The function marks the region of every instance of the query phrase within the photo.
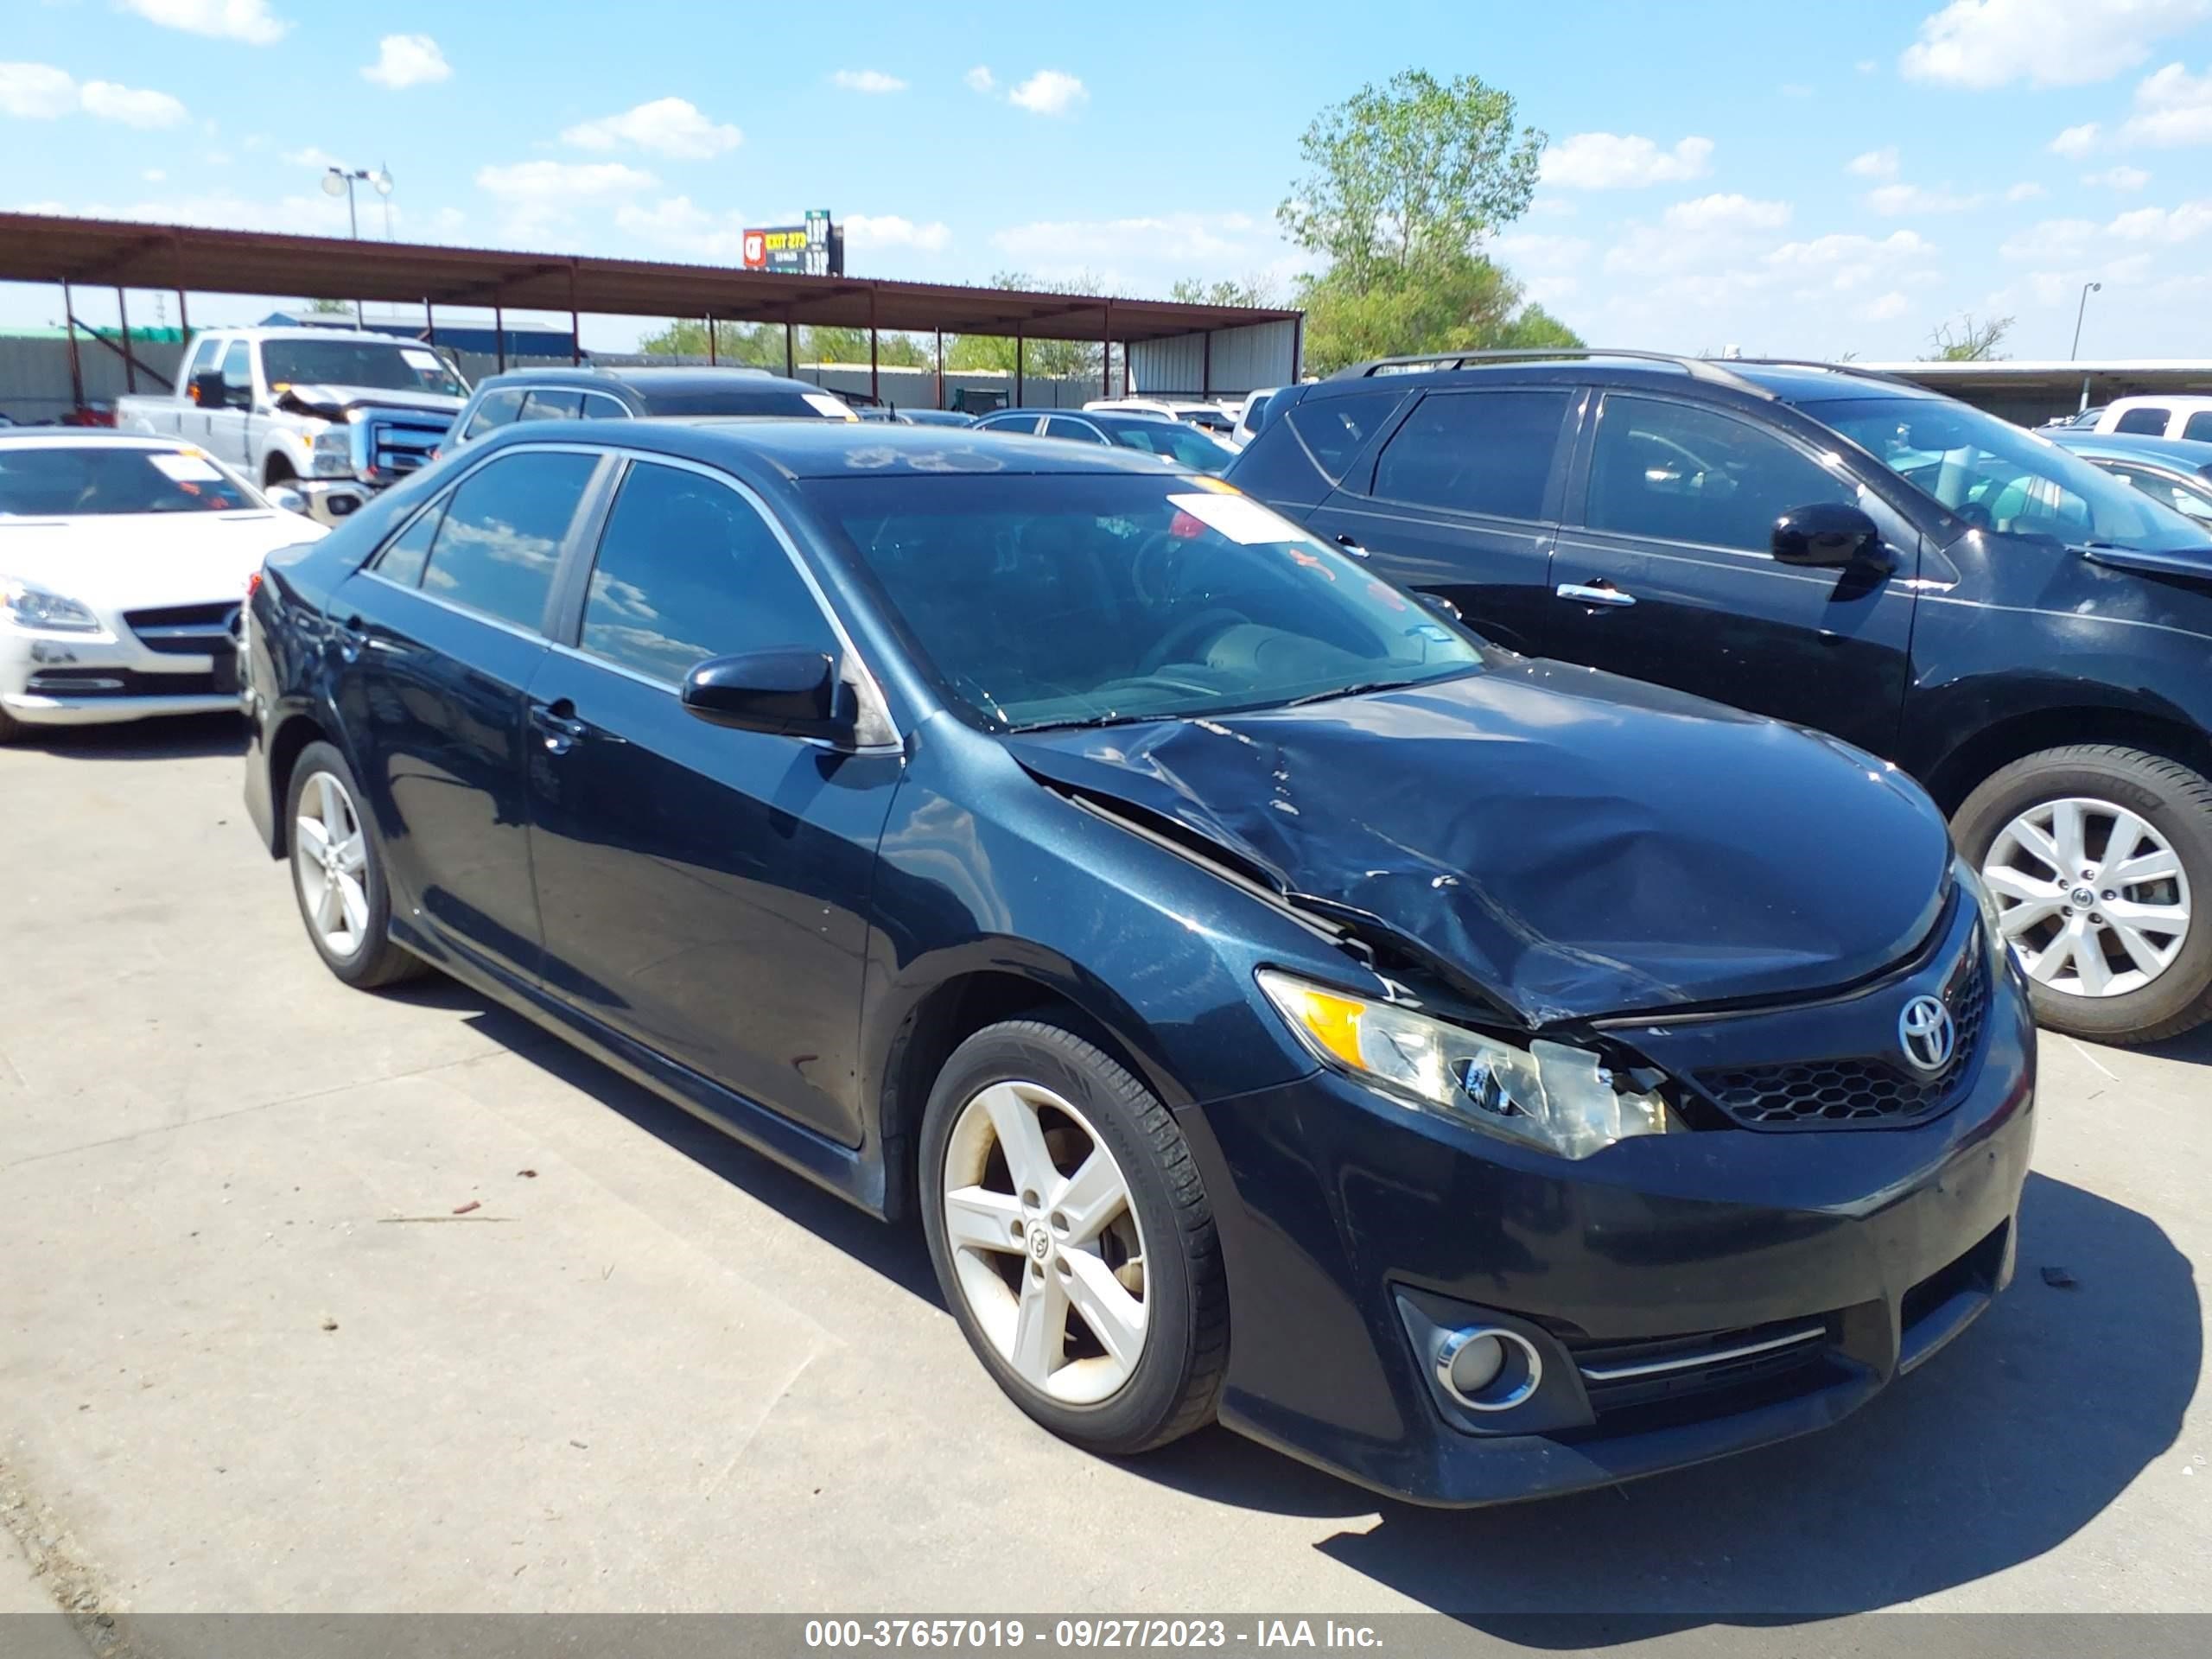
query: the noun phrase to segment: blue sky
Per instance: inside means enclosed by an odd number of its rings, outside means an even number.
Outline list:
[[[1266,276],[1287,296],[1300,257],[1276,235],[1273,212],[1299,173],[1298,136],[1321,107],[1408,66],[1476,74],[1510,92],[1551,143],[1535,204],[1493,249],[1546,304],[1592,341],[1668,349],[1910,357],[1959,313],[2015,315],[2014,356],[2065,356],[2082,283],[2100,279],[2082,343],[2084,356],[2212,354],[2212,0],[1853,0],[1853,3],[1315,3],[1146,6],[601,3],[332,5],[304,0],[0,0],[0,207],[345,234],[345,206],[316,188],[327,161],[391,168],[399,238],[733,262],[741,230],[828,206],[848,227],[849,270],[866,275],[975,282],[1007,267],[1060,276],[1088,270],[1118,293],[1160,293],[1176,276]],[[52,291],[0,284],[0,324],[57,321]],[[627,345],[639,322],[590,321],[588,343]],[[198,319],[248,316],[248,302],[209,301]],[[364,194],[362,234],[383,235],[382,211]]]

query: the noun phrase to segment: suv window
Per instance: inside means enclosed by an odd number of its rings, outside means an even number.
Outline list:
[[[441,499],[416,516],[400,534],[385,545],[371,567],[384,578],[406,587],[419,587],[429,552],[445,511],[446,500]]]
[[[596,419],[621,419],[631,417],[628,407],[618,399],[607,394],[593,391],[586,391],[582,394],[582,413],[583,418]]]
[[[2170,418],[2168,409],[2152,406],[2139,406],[2122,412],[2113,429],[2117,433],[2161,435],[2164,435]]]
[[[1790,509],[1822,502],[1855,502],[1856,492],[1783,442],[1741,421],[1698,406],[1611,393],[1603,404],[1592,459],[1586,518],[1588,527],[1631,536],[1700,543],[1758,552],[1770,550],[1774,521]]]
[[[2162,475],[2119,462],[2107,462],[2106,467],[2156,501],[2202,523],[2212,523],[2212,480],[2208,480],[2201,492]]]
[[[580,645],[584,652],[658,680],[677,683],[696,664],[713,656],[797,646],[840,655],[835,633],[786,550],[758,511],[733,488],[687,470],[640,461],[631,466],[602,535],[584,607]]]
[[[2199,441],[2212,441],[2212,410],[2202,410],[2189,416],[2181,435],[2185,439]]]
[[[1093,443],[1103,443],[1107,441],[1090,423],[1066,417],[1054,416],[1045,419],[1042,435]]]
[[[454,489],[434,541],[421,584],[424,591],[522,627],[538,629],[557,565],[561,546],[598,458],[591,454],[565,451],[537,451],[500,455],[466,479]]]
[[[490,391],[486,394],[462,435],[464,442],[518,419],[524,393],[518,388]]]
[[[1287,424],[1319,470],[1333,483],[1341,481],[1351,460],[1401,403],[1402,393],[1376,391],[1302,400],[1292,407],[1287,415]]]
[[[1541,391],[1479,391],[1433,393],[1424,398],[1392,436],[1378,459],[1371,493],[1377,498],[1507,518],[1534,519],[1541,516],[1544,495],[1570,395],[1562,389]]]
[[[980,429],[1031,435],[1035,435],[1039,419],[1034,414],[1025,412],[1019,414],[1009,414],[988,417],[976,423]]]
[[[563,389],[533,389],[524,397],[518,419],[524,421],[553,419],[575,419],[579,417],[582,399],[580,391]]]

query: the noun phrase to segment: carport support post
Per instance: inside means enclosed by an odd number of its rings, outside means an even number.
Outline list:
[[[1015,337],[1016,354],[1015,362],[1014,407],[1020,408],[1024,404],[1023,387],[1024,345],[1022,337],[1018,332]]]
[[[136,394],[135,360],[132,353],[124,289],[119,283],[116,288],[125,373],[127,392]]]
[[[437,344],[434,306],[426,296],[423,302],[425,309],[426,328],[426,343],[434,348]]]
[[[785,327],[785,339],[786,378],[795,378],[795,330],[792,322],[787,318]]]
[[[718,366],[718,359],[715,323],[712,315],[709,313],[705,319],[708,348],[710,366]]]
[[[1111,303],[1109,298],[1104,306],[1102,327],[1102,398],[1111,399],[1111,356],[1112,353]]]
[[[1212,330],[1208,329],[1202,336],[1202,385],[1200,396],[1202,399],[1211,396],[1211,348]]]
[[[869,289],[869,346],[870,365],[870,396],[880,403],[879,364],[879,337],[876,319],[876,290],[872,285]]]
[[[505,339],[503,308],[495,302],[494,308],[497,372],[504,372],[506,367]]]
[[[73,410],[82,409],[85,404],[84,385],[73,309],[73,299],[70,284],[65,280],[61,284],[65,307],[65,318],[73,390]]]
[[[944,407],[944,358],[943,329],[939,327],[936,331],[935,357],[936,405],[940,410]]]
[[[572,365],[581,364],[580,317],[576,306],[576,267],[572,260],[568,270],[568,286],[571,306],[571,346]]]

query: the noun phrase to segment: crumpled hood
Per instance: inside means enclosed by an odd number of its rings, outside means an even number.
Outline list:
[[[458,414],[466,399],[444,395],[388,389],[335,385],[292,383],[276,398],[279,408],[328,419],[343,419],[348,409],[359,406],[451,417]]]
[[[1531,1023],[1826,989],[1869,976],[1909,952],[1935,924],[1948,891],[1949,842],[1940,812],[1904,774],[1839,742],[1669,690],[1578,668],[1497,654],[1484,671],[1432,685],[1259,714],[1011,735],[1007,747],[1033,773],[1087,794],[1131,804],[1233,853],[1294,899],[1309,899],[1400,936]]]

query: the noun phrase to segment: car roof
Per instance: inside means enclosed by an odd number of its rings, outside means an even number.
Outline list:
[[[2178,470],[2212,475],[2212,442],[2167,438],[2147,435],[2103,433],[2069,429],[2052,431],[2045,435],[2065,448],[2090,456],[2102,455],[2161,463]]]
[[[2109,411],[2124,411],[2136,407],[2149,406],[2165,408],[2212,408],[2212,394],[2184,392],[2163,394],[2152,393],[2132,394],[2113,399],[2104,407]]]
[[[652,392],[709,392],[740,385],[750,390],[774,387],[809,391],[820,390],[811,384],[746,366],[705,366],[687,365],[612,368],[594,364],[518,369],[496,373],[478,382],[476,390],[518,385],[571,385],[582,387],[631,385]]]
[[[100,447],[140,448],[163,451],[199,451],[199,447],[184,439],[149,434],[120,432],[107,429],[49,426],[0,427],[0,445],[19,448],[34,447]]]
[[[1888,397],[1940,399],[1943,395],[1891,376],[1853,369],[1852,365],[1777,359],[1694,359],[1661,353],[1595,351],[1551,355],[1514,355],[1498,361],[1442,363],[1429,368],[1414,360],[1395,365],[1389,359],[1352,366],[1305,388],[1306,397],[1338,395],[1369,391],[1487,385],[1561,384],[1631,386],[1674,391],[1723,388],[1742,395],[1801,405],[1850,397]]]
[[[599,442],[633,450],[651,451],[737,469],[760,468],[792,479],[896,475],[1132,474],[1154,479],[1166,476],[1148,455],[1109,446],[1044,443],[1032,438],[968,428],[905,427],[895,423],[799,419],[723,422],[708,418],[644,422],[588,420],[560,423],[558,442]],[[479,442],[489,447],[556,439],[526,423],[505,425]]]

